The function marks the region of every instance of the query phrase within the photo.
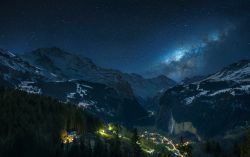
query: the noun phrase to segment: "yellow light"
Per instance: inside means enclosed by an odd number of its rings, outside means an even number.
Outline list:
[[[112,135],[107,134],[104,129],[100,129],[96,132],[99,134],[104,137],[110,137]]]
[[[114,129],[112,125],[113,124],[108,124],[108,130],[112,131]]]
[[[142,148],[143,151],[150,154],[154,153],[155,150],[153,149],[148,149]]]
[[[73,134],[75,135],[69,135],[66,130],[62,130],[64,131],[61,131],[61,139],[64,145],[65,144],[66,144],[74,142],[74,137],[77,135]]]

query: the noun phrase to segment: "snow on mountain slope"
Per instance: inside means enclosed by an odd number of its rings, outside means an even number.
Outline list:
[[[30,72],[34,72],[34,73],[39,71],[39,69],[35,69],[37,68],[31,66],[26,62],[24,62],[19,58],[14,55],[8,51],[7,51],[0,49],[0,60],[1,60],[0,64],[3,66],[5,66],[13,70],[19,71],[21,72],[25,72],[29,71]]]
[[[249,82],[250,80],[250,61],[248,60],[242,60],[238,62],[230,65],[227,67],[226,67],[220,71],[212,75],[205,79],[206,80],[223,81],[229,81],[229,80],[237,82]]]
[[[97,83],[93,83],[85,81],[79,80],[75,80],[73,81],[47,82],[38,82],[31,85],[40,89],[41,89],[43,95],[51,96],[58,99],[63,102],[69,102],[77,105],[80,107],[100,116],[105,119],[110,119],[120,121],[124,123],[136,123],[142,117],[147,116],[147,112],[141,107],[134,97],[124,97],[122,92],[120,92],[113,88],[103,84]]]
[[[168,88],[176,84],[175,82],[165,76],[161,76],[154,78],[150,79],[146,79],[141,76],[137,74],[133,74],[123,73],[117,70],[109,69],[102,68],[96,65],[88,58],[69,53],[62,50],[58,48],[41,48],[28,53],[27,53],[22,56],[24,59],[37,66],[53,73],[63,78],[70,79],[80,79],[88,81],[106,84],[111,86],[118,81],[122,80],[128,82],[132,89],[134,94],[138,97],[145,99],[152,97],[157,94],[160,90]]]
[[[200,97],[201,96],[215,96],[219,94],[222,94],[227,93],[233,95],[233,96],[238,95],[245,93],[249,94],[250,90],[250,61],[248,60],[242,60],[238,62],[230,65],[224,68],[220,71],[216,73],[211,75],[204,79],[200,81],[190,83],[195,86],[196,86],[196,91],[200,92],[184,99],[187,105],[191,104],[195,99]],[[209,87],[205,87],[205,89],[201,88],[202,85],[204,87],[205,84],[209,84],[211,86],[215,86],[216,83],[220,86],[223,84],[223,80],[224,82],[225,80],[224,85],[225,83],[224,87],[220,87],[217,90],[217,87],[209,89],[206,89]],[[185,85],[184,87],[188,90],[189,86]]]
[[[9,79],[13,81],[14,80],[18,81],[27,80],[25,79],[32,81],[39,79],[54,80],[56,79],[56,77],[48,72],[37,67],[31,65],[27,62],[23,61],[22,59],[10,52],[6,50],[0,49],[0,74],[3,78],[3,79],[7,81]]]
[[[141,106],[137,101],[128,83],[122,80],[118,80],[111,86],[99,83],[93,83],[77,79],[71,79],[67,80],[67,78],[61,76],[53,71],[46,71],[43,67],[39,67],[34,66],[23,60],[17,56],[9,52],[4,50],[0,50],[0,85],[14,88],[34,94],[40,94],[53,97],[63,102],[77,105],[82,108],[87,110],[105,119],[114,120],[127,124],[132,124],[138,123],[141,117],[146,117],[148,113]],[[65,55],[63,53],[57,52],[55,56]],[[73,65],[74,61],[70,61]],[[94,66],[89,66],[92,68]]]
[[[168,130],[172,133],[182,133],[186,131],[205,137],[215,136],[224,134],[228,131],[240,127],[246,127],[250,122],[250,76],[250,60],[243,60],[230,65],[217,72],[198,81],[190,83],[184,83],[171,88],[166,91],[161,98],[160,103],[160,110],[157,116],[157,126],[162,129]],[[179,125],[185,125],[189,124],[188,128],[180,128]],[[173,128],[170,131],[169,128]],[[214,128],[218,128],[215,131]]]
[[[42,94],[42,93],[41,89],[36,86],[34,86],[35,82],[27,81],[23,81],[15,88],[29,93],[36,94]]]

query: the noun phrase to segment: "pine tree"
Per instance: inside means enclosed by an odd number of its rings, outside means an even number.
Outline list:
[[[249,157],[250,155],[250,127],[246,132],[245,139],[242,144],[241,147],[241,157]]]
[[[92,157],[92,149],[91,144],[89,139],[88,138],[87,143],[86,152],[85,150],[86,157]]]
[[[80,147],[81,156],[83,156],[84,155],[86,151],[85,140],[84,136],[83,135],[80,139],[80,143],[79,147]]]
[[[192,157],[192,152],[193,148],[192,145],[187,145],[186,147],[187,157]]]
[[[214,154],[216,156],[220,156],[221,152],[221,147],[219,143],[217,142],[215,143]]]
[[[240,149],[239,144],[235,143],[234,142],[233,151],[233,155],[236,157],[240,157]]]
[[[211,152],[211,143],[208,139],[205,144],[205,152],[210,154]]]
[[[95,140],[95,144],[93,150],[93,157],[99,157],[101,153],[103,156],[104,148],[104,147],[101,140],[98,138]]]
[[[182,135],[180,138],[180,144],[183,145],[184,143],[184,139]]]
[[[120,140],[118,136],[118,134],[116,134],[115,137],[111,142],[110,153],[110,157],[120,157],[122,153],[121,152],[120,148],[121,144]]]
[[[136,127],[134,130],[133,128],[133,133],[131,141],[132,141],[133,151],[134,152],[133,155],[135,157],[141,157],[142,155],[141,149],[139,145],[136,143],[139,142],[139,138],[138,133]]]
[[[68,152],[68,157],[80,157],[81,155],[80,150],[78,144],[73,144],[70,149],[69,154]]]
[[[61,156],[62,153],[67,154],[67,151],[71,151],[76,156],[83,151],[77,146],[72,147],[74,151],[71,150],[69,144],[65,145],[60,143],[60,134],[61,130],[74,129],[79,133],[85,132],[89,131],[87,126],[92,126],[91,130],[96,130],[101,123],[101,121],[73,105],[65,104],[48,97],[30,94],[20,91],[0,88],[0,119],[1,123],[0,132],[0,153],[1,157],[14,155],[22,157],[23,156]],[[91,157],[91,147],[89,150],[90,154],[88,157]]]

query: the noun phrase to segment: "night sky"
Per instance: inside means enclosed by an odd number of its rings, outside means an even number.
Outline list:
[[[170,1],[164,0],[102,0],[98,1],[74,0],[57,0],[59,1],[47,0],[13,1],[1,0],[0,9],[0,47],[11,51],[15,53],[22,53],[29,52],[37,48],[46,47],[59,47],[69,52],[80,54],[90,58],[97,64],[103,67],[118,69],[127,72],[136,72],[148,77],[164,74],[178,81],[186,77],[208,74],[216,71],[224,66],[241,59],[250,59],[250,0],[200,0],[196,1],[190,0],[176,0]]]

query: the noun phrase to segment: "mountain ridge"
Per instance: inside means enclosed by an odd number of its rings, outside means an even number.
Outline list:
[[[197,137],[208,137],[222,135],[226,134],[229,131],[241,127],[247,127],[250,120],[249,112],[250,114],[250,98],[249,100],[250,92],[250,60],[241,60],[228,66],[217,72],[208,76],[207,77],[195,82],[180,84],[169,89],[164,93],[160,100],[160,109],[157,118],[157,127],[167,131],[172,134],[181,134],[185,132],[189,132],[196,135]],[[216,130],[212,128],[217,128]]]
[[[92,83],[81,80],[61,80],[56,74],[47,71],[41,68],[34,66],[23,60],[17,56],[4,50],[0,50],[0,81],[1,79],[0,86],[6,86],[28,92],[29,93],[50,96],[56,98],[62,102],[70,102],[81,107],[101,116],[103,116],[107,119],[116,119],[121,122],[126,123],[133,123],[133,120],[143,117],[147,116],[147,112],[137,101],[128,83],[122,80],[118,80],[114,83],[112,87],[104,84],[98,83]],[[131,112],[131,114],[127,113]]]
[[[65,77],[69,79],[80,79],[92,82],[96,82],[111,85],[118,80],[123,80],[128,82],[133,90],[134,94],[139,97],[145,98],[149,97],[153,97],[156,93],[164,88],[165,89],[176,84],[176,82],[170,79],[163,75],[152,78],[147,79],[142,76],[138,74],[134,74],[124,73],[118,70],[102,68],[94,64],[92,60],[86,57],[79,56],[65,51],[59,48],[43,48],[37,49],[29,53],[26,53],[21,57],[25,60],[41,68],[43,68],[56,74],[62,77]],[[46,61],[48,57],[49,62]],[[144,90],[146,88],[149,90]],[[157,82],[161,82],[160,84]]]

